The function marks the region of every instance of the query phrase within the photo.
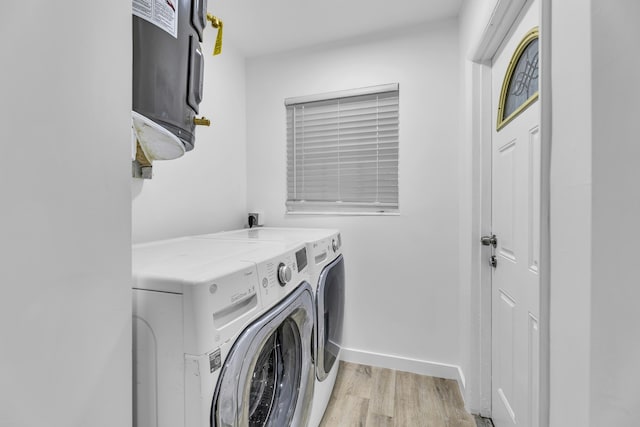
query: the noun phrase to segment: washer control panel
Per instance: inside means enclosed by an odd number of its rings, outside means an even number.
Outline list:
[[[292,275],[292,271],[291,267],[290,267],[284,263],[280,263],[278,266],[278,280],[281,286],[285,286],[291,281]]]
[[[274,305],[296,288],[301,282],[310,280],[309,273],[309,268],[306,261],[306,248],[301,244],[292,249],[288,250],[284,253],[278,254],[272,258],[257,263],[261,295],[262,297],[263,308]],[[301,251],[305,251],[303,256]]]

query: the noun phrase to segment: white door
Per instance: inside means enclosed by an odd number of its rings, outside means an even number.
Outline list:
[[[496,264],[492,274],[492,417],[496,427],[517,426],[538,427],[539,315],[540,205],[541,172],[540,105],[537,95],[538,80],[538,45],[539,1],[535,0],[528,6],[494,58],[492,69],[493,130],[492,139],[492,228],[497,240],[493,253]],[[507,101],[501,103],[502,94]],[[509,84],[503,86],[506,77]]]

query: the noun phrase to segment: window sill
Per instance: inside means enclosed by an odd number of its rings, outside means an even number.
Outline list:
[[[369,216],[400,216],[400,212],[345,212],[333,211],[329,212],[323,211],[319,211],[315,212],[311,211],[306,211],[302,212],[285,212],[286,215],[299,216],[297,215],[306,216]]]

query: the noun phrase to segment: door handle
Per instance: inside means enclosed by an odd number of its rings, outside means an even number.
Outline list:
[[[497,238],[494,233],[493,235],[489,236],[483,236],[481,237],[481,241],[482,245],[487,246],[493,246],[493,248],[497,248]]]

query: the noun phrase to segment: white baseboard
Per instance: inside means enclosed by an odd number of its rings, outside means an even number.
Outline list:
[[[459,366],[392,355],[383,354],[348,348],[341,348],[340,359],[349,362],[379,367],[441,378],[457,380],[463,397],[465,394],[465,379],[463,371]]]

